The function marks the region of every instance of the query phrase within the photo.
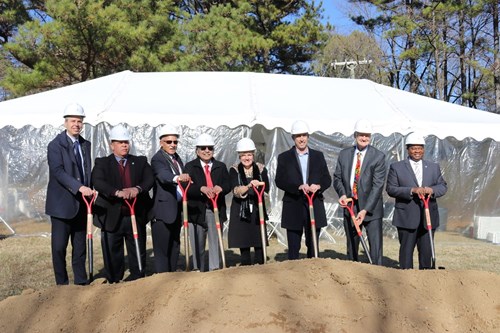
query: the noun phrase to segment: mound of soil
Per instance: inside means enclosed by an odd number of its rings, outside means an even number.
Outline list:
[[[108,285],[99,280],[88,286],[71,286],[53,287],[43,291],[26,291],[20,296],[9,297],[0,303],[0,332],[238,332],[496,332],[500,331],[500,275],[490,272],[438,270],[400,270],[332,259],[306,259],[274,263],[258,266],[236,267],[207,273],[191,272],[157,274],[137,281]]]

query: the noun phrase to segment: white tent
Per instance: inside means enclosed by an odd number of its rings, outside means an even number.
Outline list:
[[[61,110],[70,102],[77,101],[83,105],[87,114],[86,122],[93,125],[103,122],[112,124],[125,123],[134,126],[145,124],[153,126],[167,122],[187,125],[191,127],[204,126],[215,128],[222,125],[232,128],[242,125],[251,126],[261,123],[266,129],[282,128],[288,131],[294,119],[306,119],[312,130],[327,134],[338,133],[351,136],[354,123],[361,117],[372,120],[376,132],[386,136],[396,133],[406,134],[412,131],[435,135],[440,138],[454,137],[460,140],[468,136],[479,141],[490,137],[500,142],[500,116],[413,94],[364,80],[360,80],[254,73],[214,72],[183,72],[137,73],[125,71],[120,73],[49,91],[0,103],[0,128],[9,125],[20,127],[29,124],[37,127],[48,124],[58,127],[61,123]]]
[[[277,155],[293,144],[288,132],[294,120],[305,119],[314,133],[311,137],[311,145],[325,154],[330,171],[334,170],[339,150],[353,144],[352,135],[354,124],[360,117],[373,121],[375,133],[372,143],[387,154],[387,164],[403,157],[402,137],[413,130],[429,135],[426,141],[426,158],[440,163],[449,185],[448,194],[440,200],[441,207],[448,210],[448,218],[457,221],[459,227],[466,227],[475,215],[500,216],[500,198],[497,191],[500,186],[500,116],[424,97],[363,80],[359,80],[251,73],[203,72],[137,73],[126,71],[97,79],[21,98],[0,102],[0,216],[15,218],[22,216],[43,216],[47,180],[46,145],[61,130],[63,109],[69,102],[78,102],[84,107],[87,115],[84,136],[92,141],[93,157],[109,154],[107,133],[110,125],[124,123],[132,129],[133,141],[132,152],[150,157],[158,150],[157,128],[166,123],[182,126],[180,152],[184,161],[193,158],[192,140],[201,132],[210,132],[216,138],[216,158],[231,166],[236,160],[234,149],[237,141],[244,136],[249,136],[257,143],[259,161],[266,163],[272,180],[275,174]],[[325,194],[327,203],[332,208],[337,198],[330,188]],[[272,185],[271,197],[275,206],[279,199],[279,191]]]

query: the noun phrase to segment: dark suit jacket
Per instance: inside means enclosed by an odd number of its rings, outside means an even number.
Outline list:
[[[193,183],[191,185],[188,191],[188,218],[189,222],[206,226],[205,219],[205,214],[207,206],[212,208],[212,202],[200,191],[201,187],[207,185],[204,171],[199,158],[197,158],[185,164],[185,172],[189,173]],[[219,185],[223,191],[219,195],[217,202],[219,213],[219,217],[221,223],[227,220],[226,209],[225,196],[231,191],[229,175],[226,165],[222,162],[212,159],[211,177],[214,185]]]
[[[384,213],[383,208],[382,192],[384,187],[386,171],[385,154],[372,146],[368,146],[363,161],[361,168],[358,186],[358,202],[360,210],[366,209],[367,213],[364,220],[367,221],[383,218]],[[339,155],[333,181],[334,188],[340,198],[344,194],[349,198],[353,196],[350,182],[354,156],[355,152],[355,146],[341,150]],[[344,214],[348,214],[347,208]]]
[[[180,175],[176,172],[171,159],[168,155],[160,149],[152,158],[151,163],[155,178],[155,184],[153,190],[153,209],[155,220],[170,224],[176,222],[180,223],[179,216],[181,203],[177,200],[177,184],[172,180],[176,175]],[[177,154],[176,159],[182,169],[184,166],[182,161]]]
[[[46,204],[46,214],[52,216],[64,219],[72,219],[77,215],[80,205],[83,203],[79,189],[84,183],[80,176],[72,144],[65,130],[59,134],[49,143],[47,153],[47,158],[49,166],[49,181],[47,189]],[[84,174],[87,181],[87,186],[91,186],[90,176],[91,174],[91,143],[80,136],[79,141],[82,151],[84,166]]]
[[[417,229],[420,223],[425,223],[425,217],[423,213],[423,204],[416,194],[411,194],[411,187],[418,187],[418,183],[408,159],[393,163],[390,166],[387,181],[387,186],[386,190],[388,195],[396,199],[393,221],[393,226],[411,229]],[[443,178],[438,164],[428,161],[422,160],[423,172],[422,187],[432,187],[434,193],[429,202],[429,207],[432,225],[433,230],[439,226],[439,220],[438,207],[436,198],[443,196],[447,191],[447,184]]]
[[[283,202],[282,218],[281,227],[292,230],[301,230],[309,221],[307,197],[298,189],[303,183],[302,175],[296,152],[295,146],[289,150],[282,153],[278,156],[278,160],[275,181],[278,188],[284,191]],[[323,153],[313,149],[309,148],[309,155],[307,184],[318,184],[322,187],[315,195],[313,201],[315,220],[318,229],[327,225],[326,215],[323,200],[324,202],[323,192],[327,190],[330,186],[332,181]]]
[[[123,200],[114,195],[116,191],[123,188],[122,181],[115,156],[112,154],[109,156],[95,159],[95,164],[92,173],[92,180],[95,188],[99,193],[94,206],[94,224],[99,227],[104,231],[113,232],[118,228],[121,217],[121,208],[124,203]],[[140,186],[142,190],[138,196],[135,207],[135,211],[137,223],[146,224],[152,217],[152,201],[148,192],[153,187],[154,181],[153,172],[145,156],[138,156],[128,155],[127,162],[130,168],[131,182],[132,186]]]

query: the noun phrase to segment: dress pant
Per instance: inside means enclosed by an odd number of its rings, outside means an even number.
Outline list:
[[[177,269],[180,250],[180,237],[181,227],[180,214],[179,217],[174,223],[168,224],[158,220],[153,220],[151,227],[155,265],[155,269],[157,273],[168,272],[175,272]]]
[[[86,269],[85,265],[86,261],[86,211],[85,206],[82,202],[78,214],[72,219],[62,219],[51,216],[51,247],[53,267],[57,285],[69,285],[68,273],[66,267],[66,256],[68,243],[71,238],[72,252],[72,268],[74,276],[74,283],[81,285],[88,283]]]
[[[312,238],[312,232],[310,227],[307,227],[301,230],[293,230],[287,229],[288,256],[288,260],[294,260],[299,259],[299,254],[301,246],[301,242],[303,233],[305,233],[305,241],[307,249],[307,258],[314,258],[314,246]],[[316,228],[317,250],[319,255],[319,235],[322,228]]]
[[[251,248],[249,247],[247,248],[240,248],[241,258],[241,265],[244,266],[248,265],[252,265],[251,254]],[[264,252],[262,247],[254,247],[254,264],[264,264]]]
[[[431,245],[427,229],[423,227],[422,222],[417,229],[407,229],[398,227],[398,237],[400,245],[399,257],[400,267],[402,269],[413,269],[413,255],[415,247],[417,245],[419,264],[419,269],[428,269],[432,268],[432,256]],[[432,229],[432,237],[434,238],[435,229]]]
[[[101,242],[103,253],[104,264],[106,271],[106,276],[109,283],[116,283],[122,280],[124,276],[125,267],[124,248],[124,241],[127,251],[128,259],[128,263],[130,271],[130,275],[126,280],[134,280],[144,276],[146,260],[146,228],[143,224],[137,223],[139,247],[143,272],[140,272],[137,257],[130,216],[123,216],[119,222],[118,229],[114,232],[102,231],[101,236]]]
[[[218,233],[215,224],[215,219],[214,212],[210,209],[206,209],[205,221],[207,225],[207,227],[202,226],[197,224],[189,223],[189,236],[193,255],[192,259],[193,265],[193,270],[199,270],[203,272],[206,271],[206,252],[205,247],[207,236],[208,234],[209,264],[209,271],[220,269],[220,254],[218,237]],[[222,222],[221,227],[222,229]]]
[[[369,221],[364,221],[359,228],[365,228],[368,240],[370,256],[374,265],[382,265],[383,251],[383,243],[382,218]],[[349,260],[355,261],[359,261],[358,255],[359,251],[360,237],[359,237],[350,217],[348,218],[344,218],[344,226],[346,237],[347,256]]]

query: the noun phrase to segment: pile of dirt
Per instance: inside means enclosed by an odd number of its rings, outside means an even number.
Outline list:
[[[53,287],[43,291],[26,291],[21,295],[8,298],[0,303],[0,332],[243,332],[497,332],[500,328],[500,274],[472,271],[430,270],[426,271],[410,270],[405,271],[331,259],[306,259],[275,263],[259,266],[236,267],[207,273],[191,272],[157,274],[137,281],[111,285],[95,282],[90,286],[71,286]]]

